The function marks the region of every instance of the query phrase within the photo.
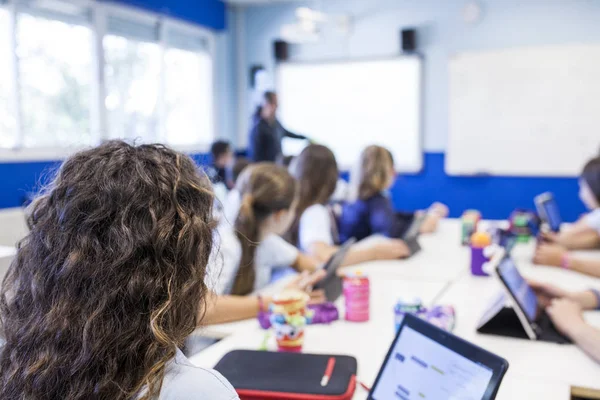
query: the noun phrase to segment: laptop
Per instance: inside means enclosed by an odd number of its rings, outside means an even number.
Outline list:
[[[536,294],[519,272],[514,262],[510,256],[504,256],[495,268],[495,274],[501,283],[516,315],[529,339],[548,341],[556,343],[571,343],[570,339],[561,334],[555,327],[550,318],[543,308],[539,304]]]
[[[404,318],[399,330],[390,348],[367,399],[370,400],[383,400],[396,399],[401,400],[444,399],[474,399],[489,400],[494,399],[503,378],[508,368],[508,362],[502,358],[478,347],[432,325],[408,313]]]
[[[356,238],[351,238],[344,243],[339,249],[327,262],[323,267],[326,272],[326,276],[320,281],[314,285],[313,290],[324,290],[328,302],[335,302],[340,297],[343,291],[343,285],[342,278],[337,275],[337,271],[344,259],[351,246],[356,242]]]
[[[426,214],[421,214],[415,216],[411,224],[402,238],[407,245],[411,253],[409,254],[413,255],[419,252],[421,249],[418,239],[420,235],[421,228],[426,218]]]
[[[539,215],[543,222],[547,224],[553,232],[559,232],[563,221],[561,217],[558,205],[552,193],[546,192],[535,197],[534,201],[536,206],[537,211]]]

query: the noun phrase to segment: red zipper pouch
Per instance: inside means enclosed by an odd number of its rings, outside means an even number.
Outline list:
[[[226,377],[236,390],[241,400],[351,400],[356,387],[357,360],[353,357],[336,355],[319,355],[311,354],[237,350],[226,354],[214,368]],[[328,379],[323,378],[328,375]]]

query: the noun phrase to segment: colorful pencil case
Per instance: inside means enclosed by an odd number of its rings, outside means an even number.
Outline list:
[[[316,355],[310,354],[236,350],[225,355],[214,368],[226,377],[236,390],[241,400],[351,400],[356,387],[357,360],[351,356],[329,355]]]

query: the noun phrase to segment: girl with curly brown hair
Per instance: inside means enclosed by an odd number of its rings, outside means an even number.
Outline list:
[[[92,150],[80,152],[64,162],[51,186],[33,204],[29,215],[30,233],[19,245],[17,255],[3,283],[0,298],[0,330],[6,342],[0,352],[0,398],[5,400],[28,399],[68,399],[73,400],[106,399],[195,399],[228,400],[239,398],[227,381],[216,372],[192,366],[179,349],[186,338],[201,322],[209,292],[205,282],[206,268],[212,246],[212,210],[213,196],[207,179],[201,176],[190,158],[160,145],[133,146],[114,140]]]

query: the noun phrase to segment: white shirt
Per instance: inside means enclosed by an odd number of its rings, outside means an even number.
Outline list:
[[[159,398],[159,400],[240,400],[231,384],[219,373],[213,370],[201,368],[193,365],[178,348],[176,356],[167,366],[166,372]]]
[[[232,226],[228,224],[221,224],[217,230],[213,252],[208,268],[207,285],[220,295],[230,294],[240,265],[242,254],[241,244]],[[270,234],[260,242],[255,251],[255,278],[254,291],[261,290],[269,284],[274,269],[290,267],[298,258],[299,250],[276,234]]]
[[[223,214],[225,221],[232,225],[234,224],[238,214],[241,205],[241,201],[240,194],[238,190],[234,188],[228,193],[223,205]]]
[[[313,243],[320,242],[330,245],[334,245],[335,243],[332,232],[333,225],[334,221],[332,221],[331,215],[326,206],[318,204],[309,207],[304,211],[300,219],[298,229],[299,246],[302,251],[307,252]]]
[[[596,209],[592,211],[585,217],[584,222],[591,228],[595,230],[600,234],[600,209]]]

